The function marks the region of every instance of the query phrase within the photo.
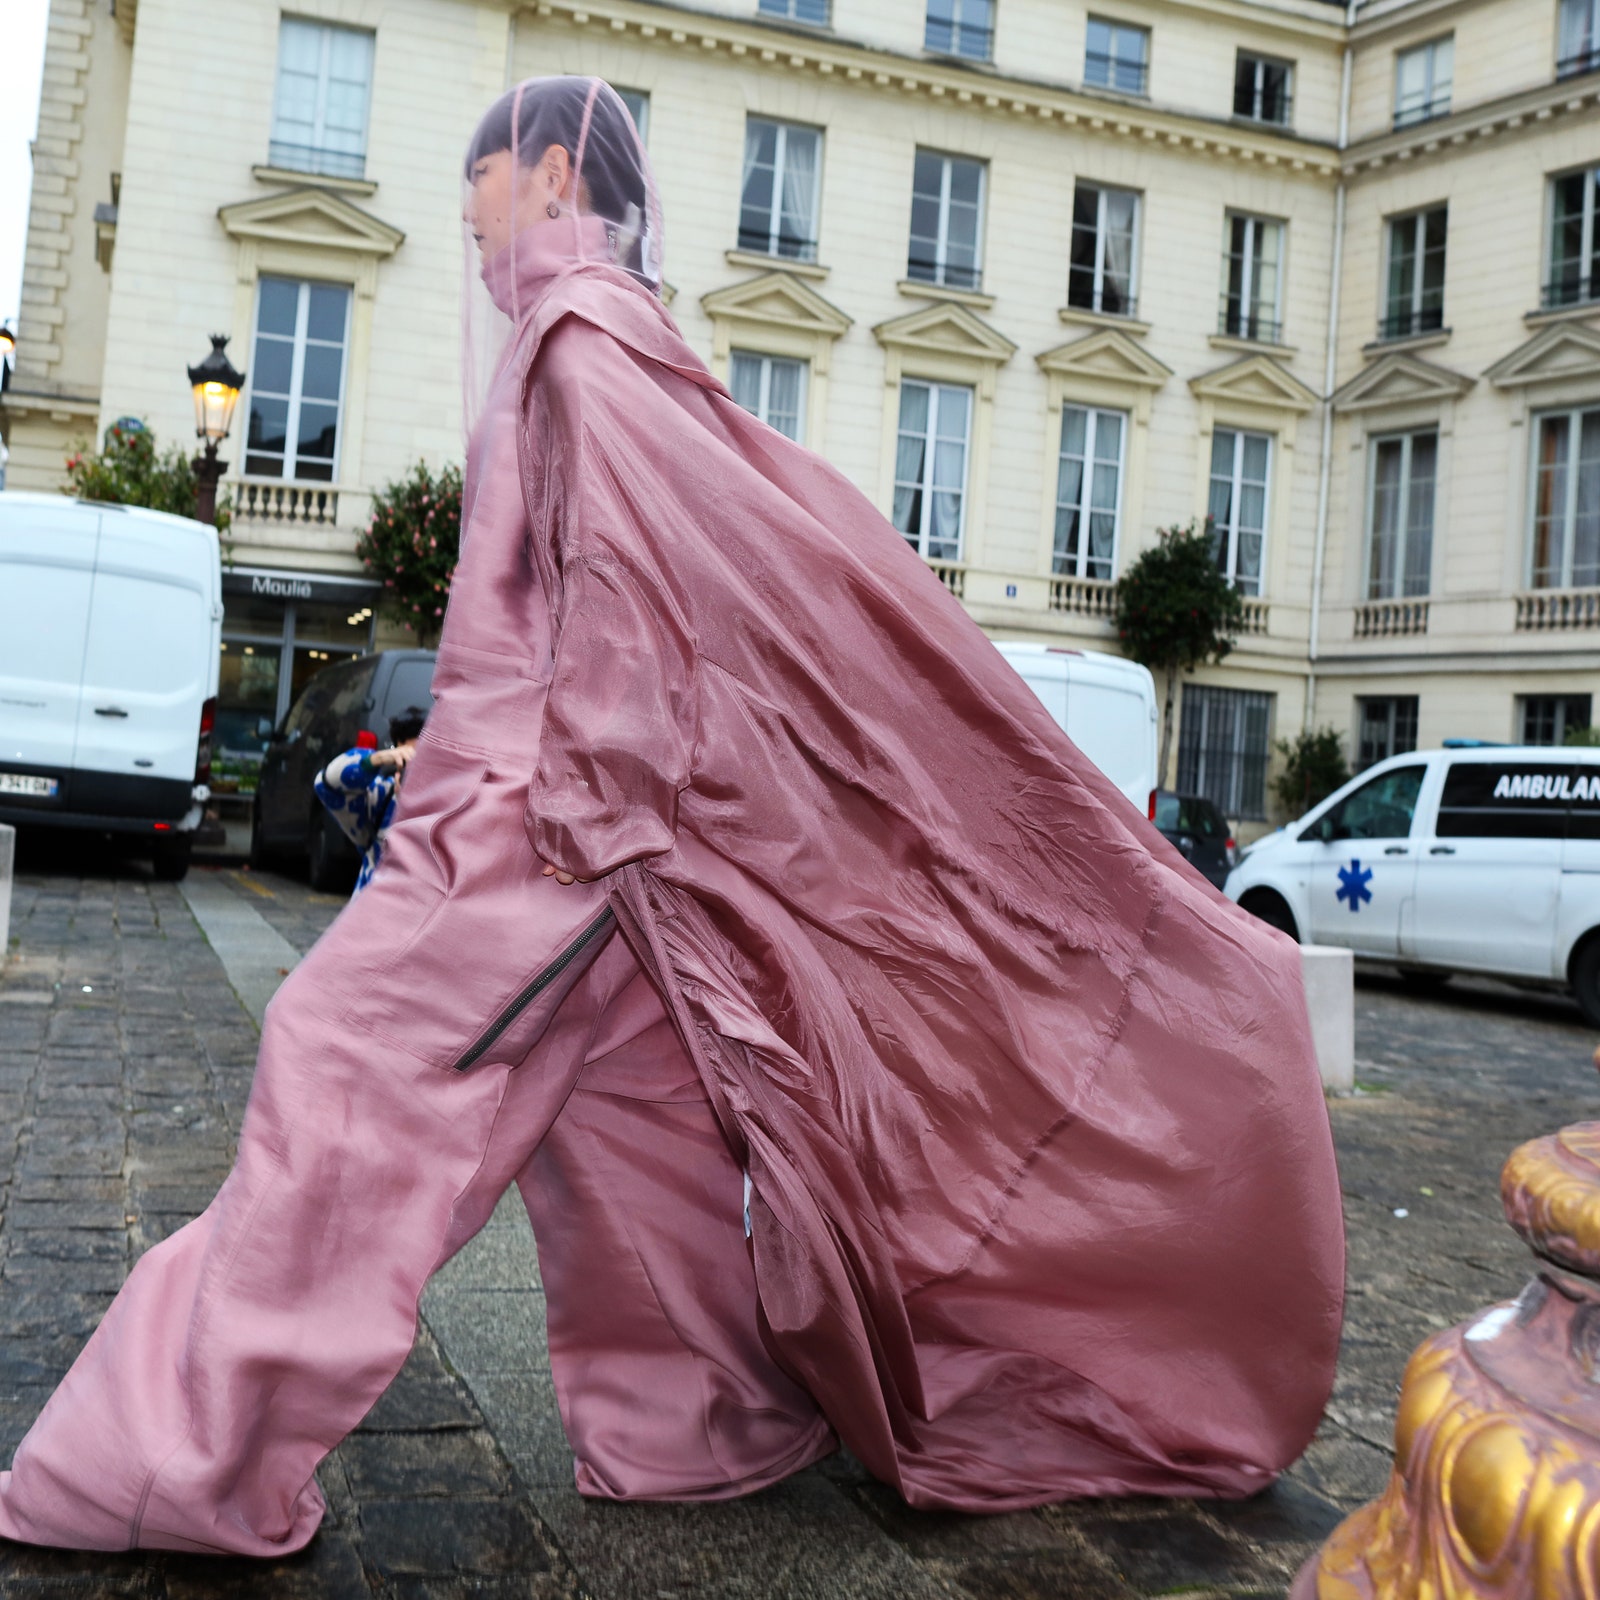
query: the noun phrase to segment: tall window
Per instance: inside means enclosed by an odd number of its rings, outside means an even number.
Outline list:
[[[1119,527],[1127,418],[1124,413],[1069,404],[1063,407],[1060,443],[1052,571],[1056,574],[1108,581],[1114,577]]]
[[[1271,450],[1271,436],[1218,427],[1213,434],[1208,512],[1218,567],[1243,594],[1258,595],[1261,591],[1262,562],[1265,539]]]
[[[1540,589],[1600,586],[1600,409],[1551,412],[1538,417],[1533,517],[1532,586]]]
[[[347,287],[267,277],[259,281],[256,331],[251,368],[245,466],[248,475],[311,481],[335,480],[351,292]]]
[[[961,559],[967,468],[974,395],[970,387],[907,379],[901,385],[893,522],[911,544],[930,560],[955,562]]]
[[[960,288],[976,289],[981,281],[981,240],[984,179],[984,163],[918,149],[915,157],[908,273],[912,279]]]
[[[1385,311],[1380,334],[1386,339],[1403,338],[1443,327],[1443,301],[1446,263],[1447,207],[1439,206],[1391,219],[1388,225],[1388,260]]]
[[[815,261],[820,187],[821,134],[814,129],[751,117],[747,122],[739,237],[740,249],[804,261]]]
[[[927,0],[925,24],[925,49],[939,53],[986,61],[992,56],[994,16],[994,0]]]
[[[1197,793],[1211,800],[1226,816],[1236,819],[1265,818],[1265,787],[1274,696],[1269,693],[1225,689],[1188,683],[1183,686],[1179,743],[1178,788],[1185,793]]]
[[[1398,128],[1448,114],[1450,109],[1453,85],[1453,36],[1447,36],[1398,53],[1396,60],[1396,80],[1394,126]]]
[[[1280,297],[1284,226],[1280,222],[1241,214],[1228,214],[1226,232],[1220,329],[1229,336],[1276,343],[1281,337]]]
[[[1592,726],[1592,696],[1588,694],[1569,694],[1526,695],[1518,697],[1521,744],[1542,746],[1562,746],[1569,734],[1586,730]]]
[[[1090,16],[1087,25],[1084,77],[1085,84],[1109,88],[1134,95],[1144,95],[1147,90],[1150,33],[1143,28]]]
[[[801,441],[807,365],[804,361],[734,350],[731,357],[730,392],[737,403],[790,439]]]
[[[1136,193],[1078,181],[1075,189],[1068,294],[1069,306],[1130,317],[1136,314],[1136,235],[1140,199]]]
[[[1600,185],[1600,167],[1560,176],[1551,182],[1551,218],[1549,275],[1543,296],[1546,308],[1582,303],[1600,298],[1600,240],[1595,236],[1596,198]]]
[[[624,103],[637,129],[642,142],[648,141],[649,95],[641,91],[626,89],[618,89],[617,93]]]
[[[359,178],[363,176],[375,36],[369,32],[287,17],[281,21],[277,82],[269,155],[272,165],[313,173]]]
[[[1438,454],[1437,432],[1430,430],[1379,438],[1373,444],[1368,599],[1407,598],[1428,595],[1431,585],[1431,553]]]
[[[1561,0],[1558,30],[1557,71],[1559,78],[1588,72],[1600,67],[1600,0]]]
[[[1279,126],[1288,126],[1291,120],[1293,67],[1291,63],[1241,50],[1237,53],[1233,103],[1233,115]]]
[[[1418,696],[1385,696],[1381,697],[1358,697],[1358,748],[1356,770],[1360,771],[1379,761],[1415,750],[1417,745],[1418,715]]]
[[[820,26],[828,26],[830,21],[830,11],[829,0],[759,0],[758,10],[761,14],[775,16]]]

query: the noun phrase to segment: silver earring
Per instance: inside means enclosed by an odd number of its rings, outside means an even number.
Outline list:
[[[560,216],[560,208],[556,201],[552,200],[547,203],[546,209],[548,217],[553,220]]]

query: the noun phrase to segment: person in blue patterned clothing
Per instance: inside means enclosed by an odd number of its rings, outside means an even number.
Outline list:
[[[355,747],[335,757],[314,781],[315,793],[340,828],[361,853],[361,864],[352,898],[366,886],[382,859],[387,830],[394,815],[397,792],[405,767],[413,755],[427,715],[424,709],[412,706],[390,719],[391,747],[380,750]]]

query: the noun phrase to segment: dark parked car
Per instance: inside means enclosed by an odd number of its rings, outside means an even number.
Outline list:
[[[362,732],[374,736],[379,746],[387,745],[389,720],[410,706],[430,707],[435,654],[431,650],[386,650],[327,668],[313,678],[270,739],[262,757],[252,814],[251,861],[258,864],[279,857],[306,860],[314,889],[348,887],[358,868],[357,854],[314,794],[313,779],[335,755],[356,745]]]
[[[1226,820],[1213,802],[1201,796],[1158,790],[1155,795],[1153,819],[1157,828],[1195,868],[1220,889],[1238,858],[1236,844]]]

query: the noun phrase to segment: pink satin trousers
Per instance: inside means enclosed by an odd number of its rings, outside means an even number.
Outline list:
[[[408,1357],[425,1280],[481,1228],[510,1184],[518,1184],[535,1228],[546,1292],[551,1366],[581,1491],[609,1498],[719,1498],[762,1487],[827,1452],[834,1438],[809,1395],[774,1365],[763,1343],[743,1215],[743,1176],[658,996],[609,918],[601,889],[542,878],[521,829],[526,777],[491,755],[424,739],[383,869],[299,967],[269,1007],[236,1165],[207,1211],[145,1255],[0,1479],[0,1536],[69,1548],[163,1548],[273,1556],[304,1546],[325,1510],[312,1474],[325,1454],[358,1424]]]

